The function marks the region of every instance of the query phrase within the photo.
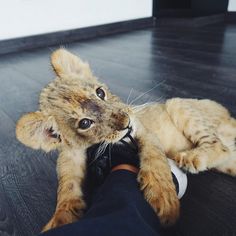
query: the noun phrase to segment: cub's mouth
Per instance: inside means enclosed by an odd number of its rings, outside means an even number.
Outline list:
[[[137,142],[133,136],[132,135],[133,128],[134,127],[130,126],[126,129],[128,129],[127,133],[124,135],[122,139],[120,139],[118,143],[121,143],[126,146],[128,145],[130,147],[134,149],[132,150],[138,151],[138,146]]]
[[[132,126],[129,125],[127,128],[127,132],[120,140],[120,141],[123,140],[128,137],[129,139],[129,135],[130,137],[133,130]]]

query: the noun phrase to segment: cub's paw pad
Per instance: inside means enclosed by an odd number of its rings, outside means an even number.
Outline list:
[[[42,232],[55,228],[60,227],[60,226],[74,222],[75,220],[71,212],[63,210],[58,210],[54,215],[50,221],[48,223],[43,229]]]
[[[207,167],[205,161],[204,162],[205,158],[203,156],[201,157],[199,156],[204,154],[199,154],[192,151],[188,151],[190,152],[181,152],[176,155],[173,160],[174,160],[179,167],[191,173],[198,173],[199,171],[203,171],[207,169]]]
[[[43,229],[42,232],[67,224],[72,223],[76,221],[81,217],[82,213],[82,211],[85,207],[85,205],[83,201],[79,199],[72,199],[74,200],[65,201],[61,203],[51,219],[48,223]]]

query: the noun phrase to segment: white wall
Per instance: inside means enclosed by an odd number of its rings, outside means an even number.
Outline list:
[[[0,40],[38,34],[91,26],[115,22],[146,17],[150,17],[152,14],[152,0],[0,0]]]
[[[236,0],[229,0],[228,11],[236,11]]]

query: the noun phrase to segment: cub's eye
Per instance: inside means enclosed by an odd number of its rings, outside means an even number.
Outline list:
[[[85,118],[81,120],[80,120],[79,124],[79,128],[82,129],[88,129],[91,125],[93,122],[92,120]]]
[[[96,91],[97,96],[103,100],[104,100],[105,96],[105,93],[103,89],[102,88],[98,88]]]

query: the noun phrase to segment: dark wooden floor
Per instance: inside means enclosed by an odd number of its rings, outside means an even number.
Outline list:
[[[160,27],[121,34],[76,43],[66,46],[91,64],[95,74],[99,76],[103,82],[109,85],[112,91],[126,100],[132,88],[133,90],[130,100],[160,83],[157,87],[134,103],[139,103],[172,97],[210,98],[222,103],[236,116],[236,25],[225,25],[221,24],[192,29],[182,28]],[[55,207],[56,191],[57,184],[55,167],[56,159],[56,153],[45,154],[39,151],[34,151],[21,145],[15,138],[15,124],[17,120],[23,113],[36,110],[39,92],[53,77],[49,64],[49,57],[53,47],[25,52],[0,57],[0,235],[32,236],[37,234],[50,217]],[[236,178],[212,172],[189,177],[188,191],[182,200],[182,213],[180,221],[173,229],[163,230],[163,235],[212,235],[216,236],[229,235],[236,235]]]

